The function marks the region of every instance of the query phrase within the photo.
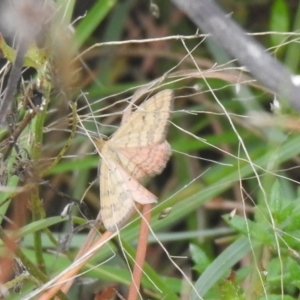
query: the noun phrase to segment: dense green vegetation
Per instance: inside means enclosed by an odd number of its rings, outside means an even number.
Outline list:
[[[172,157],[162,174],[145,182],[145,186],[160,199],[152,212],[150,237],[140,292],[143,299],[299,299],[300,255],[300,203],[298,166],[300,160],[299,113],[266,89],[203,33],[196,34],[198,28],[168,1],[149,2],[104,0],[92,3],[59,0],[57,4],[63,12],[48,32],[49,38],[46,49],[34,46],[27,53],[24,66],[31,69],[24,74],[25,82],[16,95],[19,109],[13,129],[2,128],[0,134],[3,171],[0,175],[4,188],[0,195],[0,202],[2,258],[8,258],[12,253],[21,260],[28,274],[9,272],[1,277],[11,289],[8,299],[21,299],[42,283],[48,281],[71,265],[89,230],[88,226],[81,226],[97,216],[99,208],[99,180],[97,173],[99,157],[90,138],[110,136],[120,124],[122,113],[135,91],[150,83],[149,91],[151,95],[166,88],[174,89],[175,98],[167,140],[172,148]],[[298,1],[219,1],[238,23],[296,75],[299,71],[299,50],[300,6]],[[139,219],[132,222],[104,247],[82,268],[81,283],[76,282],[68,295],[69,299],[94,299],[94,293],[112,285],[125,297],[132,278],[130,267],[135,256],[140,223]],[[26,120],[28,113],[23,104],[28,90],[35,78],[40,78],[47,103],[43,110],[34,112],[33,118]],[[10,148],[9,138],[25,119],[25,126],[17,140],[17,147]],[[1,38],[0,47],[4,57],[14,62],[14,51]],[[72,37],[62,29],[73,20],[74,33]],[[2,268],[13,269],[12,261],[3,259]],[[60,216],[65,207],[72,203],[64,217]],[[169,214],[162,219],[160,214],[171,208]],[[1,74],[3,84],[8,65]],[[6,235],[20,243],[9,243]],[[52,66],[50,80],[48,66],[49,62]],[[83,199],[85,205],[77,203]]]

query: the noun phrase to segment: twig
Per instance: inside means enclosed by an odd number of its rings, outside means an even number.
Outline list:
[[[300,87],[296,77],[283,65],[268,53],[258,42],[248,35],[229,17],[222,11],[214,1],[194,0],[172,0],[180,9],[184,10],[189,17],[196,25],[200,27],[203,32],[210,34],[212,38],[232,56],[238,60],[240,64],[245,66],[259,80],[267,87],[275,93],[281,96],[288,101],[291,106],[300,111],[300,100],[299,102]]]
[[[0,237],[4,242],[8,249],[9,247],[10,252],[14,252],[17,257],[22,261],[22,263],[31,275],[36,279],[42,282],[46,282],[49,280],[47,276],[37,267],[26,257],[19,247],[16,242],[7,235],[4,230],[0,226]],[[63,293],[59,292],[58,297],[61,299],[68,299]]]
[[[88,250],[83,260],[81,258],[78,264],[76,260],[74,263],[74,267],[55,280],[55,285],[50,289],[42,294],[40,298],[37,299],[41,300],[49,300],[65,286],[66,282],[71,280],[88,261],[96,253],[96,249],[99,250],[99,248],[107,242],[107,240],[114,236],[114,232],[106,231]],[[53,284],[52,280],[51,283]],[[28,298],[23,298],[26,299]]]
[[[10,109],[12,104],[13,98],[16,92],[19,78],[20,78],[24,60],[27,49],[27,43],[20,41],[19,46],[18,44],[17,50],[16,57],[12,67],[12,69],[10,73],[6,90],[4,97],[1,102],[0,107],[0,124],[3,125],[7,115],[8,110]]]
[[[139,289],[143,270],[143,266],[145,261],[146,252],[147,248],[149,231],[149,224],[151,219],[151,215],[152,203],[144,205],[142,210],[143,218],[142,218],[140,230],[136,255],[133,271],[133,276],[128,295],[127,299],[132,300],[137,299],[139,293]]]
[[[82,257],[91,247],[92,244],[102,223],[101,220],[100,210],[99,212],[95,221],[96,221],[94,225],[91,229],[84,243],[78,252],[75,258],[75,261]],[[61,289],[64,293],[67,293],[73,284],[74,278],[69,280],[65,283]]]
[[[33,118],[35,115],[34,111],[33,113],[28,113],[20,124],[10,137],[4,142],[8,142],[9,144],[4,154],[3,155],[3,161],[5,161],[9,156],[11,151],[14,146],[20,135]]]

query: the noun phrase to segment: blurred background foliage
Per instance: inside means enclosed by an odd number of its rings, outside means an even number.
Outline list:
[[[67,92],[78,102],[78,113],[88,131],[109,136],[120,122],[120,115],[127,103],[118,100],[131,96],[136,88],[160,77],[173,68],[181,75],[164,81],[165,87],[174,89],[176,97],[174,111],[168,139],[174,151],[171,160],[162,174],[147,182],[147,187],[158,196],[161,204],[154,209],[151,225],[156,237],[151,237],[141,292],[145,299],[200,299],[200,294],[205,299],[299,299],[299,231],[299,134],[299,118],[297,112],[290,110],[271,109],[275,96],[257,83],[255,87],[251,78],[218,46],[209,39],[196,38],[185,40],[186,49],[180,39],[95,46],[98,43],[147,39],[181,35],[196,35],[197,27],[169,1],[154,2],[130,0],[72,1],[58,0],[57,5],[63,7],[65,22],[74,21],[74,37],[71,43],[62,44],[62,49],[53,48],[58,54],[68,50],[76,56],[92,46],[94,48],[81,56],[82,61],[73,69],[68,70],[66,76],[74,72],[76,79]],[[83,214],[77,207],[72,210],[72,221],[75,227],[96,216],[99,208],[99,187],[96,183],[88,190],[90,183],[97,178],[98,157],[89,138],[77,130],[67,154],[42,176],[55,188],[39,185],[39,195],[46,216],[33,220],[29,208],[20,236],[23,240],[20,245],[26,256],[33,261],[39,261],[34,239],[37,232],[41,233],[41,253],[47,274],[51,277],[69,265],[84,240],[87,230],[73,234],[70,246],[62,256],[54,252],[59,247],[48,237],[65,238],[73,228],[58,215],[70,201],[53,190],[60,190],[74,199],[84,199],[89,213]],[[247,33],[261,33],[254,36],[265,48],[295,74],[299,73],[299,50],[300,8],[299,1],[274,0],[243,1],[221,0],[219,4]],[[109,285],[116,285],[119,292],[125,294],[131,275],[115,242],[101,251],[84,269],[88,271],[71,291],[70,299],[94,299],[94,293]],[[59,87],[54,86],[43,128],[36,128],[31,122],[19,141],[24,145],[31,130],[42,130],[43,142],[41,157],[34,162],[40,174],[59,153],[70,136],[73,119],[66,101],[59,91]],[[130,253],[134,253],[139,225],[136,220],[121,232],[122,246]],[[179,271],[175,268],[157,240],[162,242],[171,256],[184,257],[174,259],[193,284],[188,284]],[[0,214],[13,218],[14,201],[3,202]],[[10,299],[19,299],[35,286],[27,282],[19,293],[11,293]],[[10,178],[9,184],[14,186],[23,184],[13,172],[9,172]],[[160,220],[159,216],[163,210],[171,207],[173,211],[165,218]],[[1,201],[15,199],[15,195],[2,193]],[[34,68],[23,73],[27,80],[34,77]],[[159,18],[152,15],[155,4],[159,12]],[[195,61],[202,73],[200,77],[192,74],[197,71]],[[187,54],[186,48],[192,51],[193,62]],[[100,110],[112,104],[103,114]],[[4,37],[8,44],[13,43],[8,37]],[[8,222],[3,220],[3,228]],[[113,256],[111,249],[118,254]],[[51,228],[51,235],[46,228]]]

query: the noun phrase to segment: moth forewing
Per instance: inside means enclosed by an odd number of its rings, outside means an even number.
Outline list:
[[[101,162],[100,173],[100,212],[105,228],[111,231],[115,231],[117,228],[121,228],[131,216],[135,209],[134,201],[141,204],[154,203],[157,201],[156,197],[139,183],[136,179],[129,174],[118,164],[113,160],[108,162],[104,161]]]
[[[95,143],[102,158],[100,168],[100,213],[105,227],[109,230],[114,231],[124,225],[135,210],[135,202],[142,204],[152,203],[156,202],[156,197],[138,182],[146,177],[157,175],[164,169],[171,154],[171,150],[170,146],[166,141],[166,134],[169,122],[170,112],[173,106],[173,90],[164,90],[155,95],[145,102],[135,110],[109,140],[97,139]]]
[[[129,170],[132,176],[139,180],[141,180],[147,177],[151,177],[157,175],[161,173],[165,167],[167,162],[171,155],[171,148],[169,144],[165,141],[161,143],[153,146],[141,147],[118,148],[118,156],[122,166],[125,170]]]
[[[174,95],[172,90],[163,90],[152,97],[136,108],[136,109],[131,115],[113,135],[110,142],[113,142],[116,147],[139,147],[159,144],[165,140],[171,111],[173,108]]]

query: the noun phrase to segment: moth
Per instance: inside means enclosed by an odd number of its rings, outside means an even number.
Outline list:
[[[142,204],[155,203],[158,199],[140,183],[145,177],[151,177],[161,173],[165,166],[171,155],[171,148],[166,140],[166,136],[168,129],[170,114],[173,107],[174,96],[172,90],[168,89],[158,93],[140,105],[136,109],[122,124],[109,140],[99,139],[95,139],[95,144],[102,157],[99,167],[100,187],[100,213],[103,223],[107,230],[112,231],[119,229],[125,224],[136,209],[135,202]]]

